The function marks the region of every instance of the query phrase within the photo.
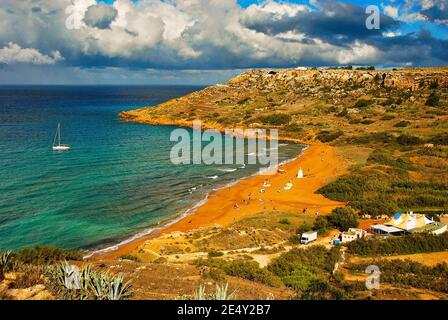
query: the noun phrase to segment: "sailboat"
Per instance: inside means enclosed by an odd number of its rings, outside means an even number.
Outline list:
[[[60,124],[58,124],[58,126],[54,140],[53,146],[53,150],[56,151],[69,151],[71,147],[68,145],[62,145],[61,142],[61,133]]]

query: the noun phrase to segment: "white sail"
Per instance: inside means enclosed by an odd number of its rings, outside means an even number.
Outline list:
[[[61,142],[61,133],[60,124],[58,124],[58,128],[57,128],[54,140],[53,146],[53,150],[56,151],[66,151],[70,150],[70,146],[68,145],[62,145]],[[57,145],[56,143],[57,140]]]
[[[302,168],[300,168],[297,176],[298,179],[303,179],[304,178],[304,174]]]

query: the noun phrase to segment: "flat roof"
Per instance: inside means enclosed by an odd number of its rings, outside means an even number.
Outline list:
[[[373,229],[375,229],[383,231],[387,233],[403,232],[405,230],[400,229],[395,227],[389,226],[378,224],[379,225],[374,225],[370,227]]]

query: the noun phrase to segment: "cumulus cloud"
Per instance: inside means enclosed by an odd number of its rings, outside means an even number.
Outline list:
[[[118,11],[114,8],[103,3],[102,3],[88,7],[87,11],[85,12],[84,21],[87,25],[91,27],[95,27],[100,29],[104,29],[108,28],[115,19],[117,17]]]
[[[18,45],[14,43],[10,42],[4,47],[0,49],[0,63],[5,64],[20,64],[18,63],[41,65],[52,65],[59,61],[63,59],[59,51],[54,51],[49,55],[45,55],[39,52],[38,50],[30,48],[22,48]]]
[[[447,63],[448,57],[442,55],[448,41],[421,34],[402,34],[400,27],[402,23],[394,17],[399,13],[389,8],[381,17],[381,30],[368,30],[365,26],[365,8],[346,2],[323,0],[300,4],[269,0],[243,8],[234,0],[115,0],[107,4],[94,0],[2,0],[0,11],[0,44],[11,43],[23,50],[35,50],[35,61],[46,61],[52,64],[64,58],[64,65],[68,67],[95,68],[126,67],[141,70],[230,69],[260,67],[287,67],[300,64],[315,65],[358,64],[383,64],[413,61],[417,63]],[[437,0],[426,0],[425,7],[420,15],[427,14],[434,6],[441,7]],[[400,7],[400,13],[411,14],[405,7]],[[394,8],[398,7],[397,2],[391,2]],[[75,28],[66,28],[67,24]]]

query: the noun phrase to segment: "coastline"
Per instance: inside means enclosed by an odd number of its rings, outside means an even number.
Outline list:
[[[265,175],[258,173],[241,179],[230,185],[214,190],[209,193],[194,206],[162,225],[145,230],[113,246],[89,253],[85,258],[89,258],[105,260],[113,260],[130,253],[137,249],[147,241],[163,235],[175,232],[187,232],[198,229],[216,226],[227,227],[242,218],[271,211],[282,211],[303,214],[306,209],[308,214],[313,215],[317,213],[325,215],[330,213],[335,207],[345,206],[345,203],[330,200],[315,192],[330,180],[347,172],[347,165],[336,157],[333,147],[320,143],[316,143],[304,148],[298,157],[286,161],[277,167],[283,172],[272,175]],[[305,179],[296,179],[297,173],[301,166],[305,173]],[[267,188],[261,194],[262,185],[267,178],[271,186]],[[294,186],[291,190],[287,191],[283,188],[290,180]],[[289,139],[278,139],[284,141],[302,143],[297,140]],[[253,199],[249,200],[249,204],[244,204],[251,195]],[[235,210],[235,204],[239,206]]]

